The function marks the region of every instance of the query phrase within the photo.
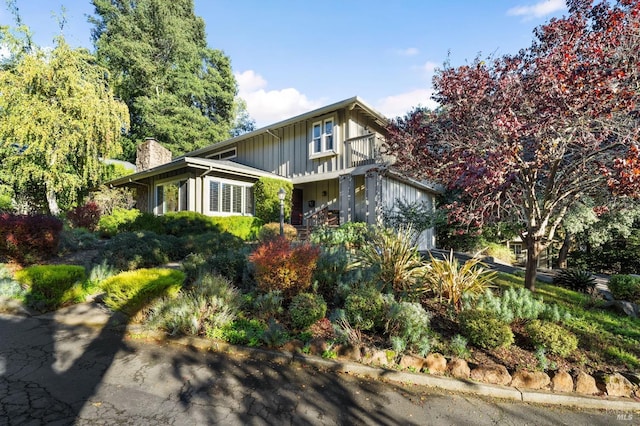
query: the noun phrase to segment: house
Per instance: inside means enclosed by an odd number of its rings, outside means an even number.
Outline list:
[[[314,225],[331,221],[342,224],[351,221],[380,224],[384,212],[392,209],[398,199],[408,203],[425,202],[433,208],[436,191],[432,185],[407,178],[393,169],[393,158],[384,158],[380,151],[385,135],[386,118],[356,96],[185,154],[175,159],[153,139],[145,141],[138,153],[137,173],[109,182],[113,186],[127,186],[136,189],[138,209],[159,214],[171,211],[189,210],[209,215],[253,215],[252,185],[263,176],[284,179],[293,184],[291,224],[298,226]],[[435,242],[434,230],[428,230],[420,237],[420,249],[433,249]]]

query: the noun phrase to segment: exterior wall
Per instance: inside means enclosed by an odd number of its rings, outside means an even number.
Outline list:
[[[431,211],[435,211],[435,195],[431,192],[423,190],[390,177],[383,177],[381,184],[381,209],[384,211],[390,211],[394,209],[398,199],[406,203],[422,202],[426,202],[428,207]],[[426,250],[435,248],[435,229],[432,228],[424,231],[420,236],[418,242],[418,250]]]
[[[154,139],[149,138],[137,146],[136,157],[136,171],[139,172],[147,170],[157,166],[171,162],[172,157],[172,153]]]

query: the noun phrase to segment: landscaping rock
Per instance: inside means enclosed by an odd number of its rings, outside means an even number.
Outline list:
[[[399,366],[404,369],[413,369],[418,372],[420,372],[425,364],[425,360],[424,358],[406,354],[407,355],[403,355],[400,361]]]
[[[382,350],[378,350],[373,352],[364,358],[363,362],[375,366],[382,366],[384,367],[390,365],[387,355],[386,351]]]
[[[551,387],[553,391],[562,392],[573,392],[574,386],[573,379],[569,373],[564,371],[561,371],[556,373],[551,381]]]
[[[313,355],[321,356],[329,347],[325,339],[319,338],[313,338],[309,343],[309,352],[312,356]]]
[[[606,308],[611,308],[621,313],[633,318],[637,318],[640,314],[640,310],[639,306],[631,302],[627,301],[614,300],[606,303],[603,307]]]
[[[579,371],[577,375],[575,383],[576,385],[575,391],[581,394],[592,395],[599,394],[600,392],[596,384],[595,378],[585,372]]]
[[[530,372],[522,370],[515,372],[512,378],[511,385],[513,387],[519,388],[534,389],[548,389],[551,381],[549,376],[543,372]]]
[[[511,383],[512,378],[504,365],[494,364],[492,365],[481,365],[471,370],[470,375],[471,379],[482,382],[491,384],[508,385]]]
[[[451,375],[456,378],[468,379],[470,376],[470,368],[465,360],[458,358],[452,358],[447,365],[448,370]]]
[[[297,353],[301,351],[304,346],[304,344],[301,340],[297,339],[293,339],[293,340],[287,342],[283,345],[281,349],[286,352],[295,353]]]
[[[344,345],[338,345],[334,348],[339,357],[346,358],[358,362],[362,360],[362,354],[361,347],[348,344]]]
[[[430,353],[426,358],[424,364],[424,368],[427,369],[430,374],[440,375],[444,374],[447,370],[447,362],[446,358],[442,355],[438,353]]]
[[[604,377],[606,378],[604,379],[607,395],[611,396],[624,397],[631,397],[633,393],[634,389],[634,385],[627,379],[619,373],[615,373]]]

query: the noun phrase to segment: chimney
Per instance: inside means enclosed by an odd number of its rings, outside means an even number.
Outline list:
[[[172,160],[172,153],[153,138],[146,138],[145,141],[137,146],[136,161],[136,171],[139,172],[144,171],[163,164],[168,163]]]

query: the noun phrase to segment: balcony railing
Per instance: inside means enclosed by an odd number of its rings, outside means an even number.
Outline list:
[[[363,136],[349,139],[345,141],[345,157],[346,167],[355,167],[368,164],[372,164],[379,160],[380,160],[380,147],[382,140],[380,136],[376,134],[371,134]]]

